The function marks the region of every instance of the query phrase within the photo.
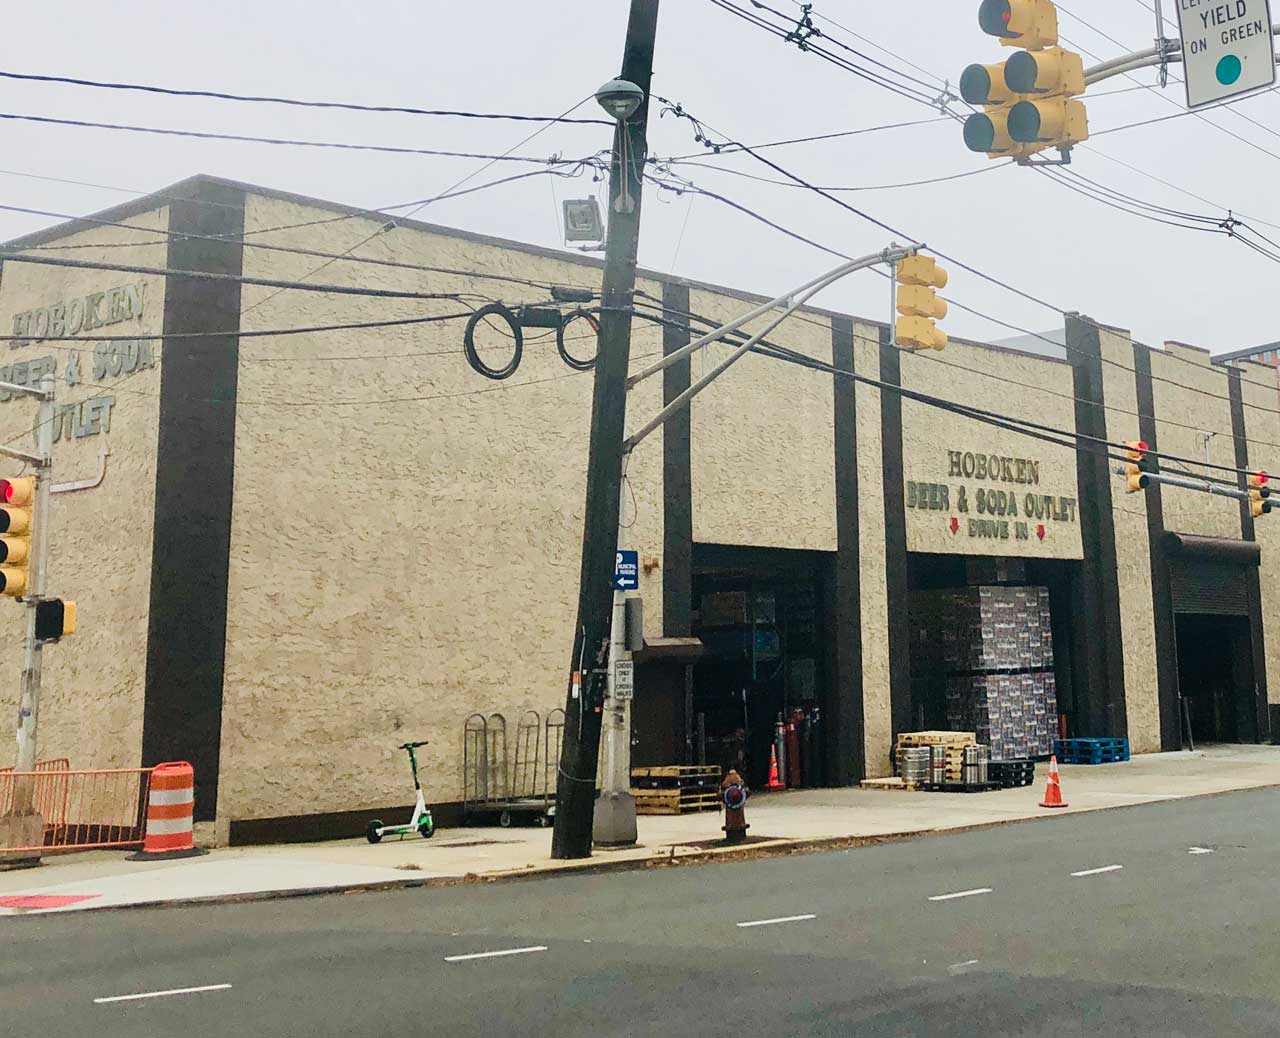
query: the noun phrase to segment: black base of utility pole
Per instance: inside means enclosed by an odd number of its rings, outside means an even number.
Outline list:
[[[608,230],[591,420],[579,600],[570,671],[581,671],[581,691],[570,679],[556,796],[552,859],[589,858],[592,846],[592,825],[610,630],[621,479],[632,307],[637,258],[644,163],[647,152],[647,118],[659,0],[632,0],[620,78],[638,86],[645,96],[635,113],[617,126],[614,137]]]

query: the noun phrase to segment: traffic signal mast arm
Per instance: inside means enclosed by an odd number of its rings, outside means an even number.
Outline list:
[[[0,446],[0,456],[8,457],[41,468],[47,467],[50,463],[50,458],[5,446]],[[53,392],[34,387],[0,381],[0,391],[12,393],[24,394],[43,401],[53,399]]]
[[[1246,501],[1252,501],[1252,492],[1206,480],[1199,480],[1168,475],[1156,472],[1144,472],[1143,477],[1147,482],[1183,488]],[[1119,466],[1113,470],[1116,475],[1128,476],[1127,467]]]
[[[1084,80],[1086,87],[1109,78],[1144,68],[1167,63],[1182,63],[1182,44],[1180,40],[1172,38],[1163,38],[1162,46],[1149,48],[1111,59],[1084,70]],[[1270,28],[1273,36],[1280,35],[1280,23],[1273,23]],[[1276,58],[1280,61],[1280,51],[1276,51]]]
[[[755,345],[814,295],[852,272],[882,263],[896,264],[915,255],[923,245],[900,246],[892,245],[876,253],[849,261],[790,292],[780,296],[709,332],[627,379],[628,390],[673,363],[736,331],[749,322],[779,307],[783,307],[781,314],[771,318],[763,328],[739,345],[723,360],[673,400],[649,421],[624,441],[623,450],[628,453],[674,414],[688,405],[691,400],[730,367],[750,352]]]

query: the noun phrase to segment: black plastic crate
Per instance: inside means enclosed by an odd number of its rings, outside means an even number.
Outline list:
[[[999,762],[993,761],[988,764],[988,776],[990,781],[999,784],[1001,788],[1014,788],[1032,785],[1035,777],[1035,760],[1016,760]]]

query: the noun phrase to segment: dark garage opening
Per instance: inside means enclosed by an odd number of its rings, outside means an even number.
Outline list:
[[[1193,740],[1197,745],[1210,742],[1242,743],[1258,741],[1249,618],[1243,616],[1177,614],[1176,630],[1179,685],[1190,719]]]

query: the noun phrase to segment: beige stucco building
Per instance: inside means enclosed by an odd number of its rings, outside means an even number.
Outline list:
[[[27,382],[54,370],[59,411],[55,480],[99,482],[52,498],[50,591],[79,602],[79,633],[47,650],[39,749],[85,768],[186,759],[197,767],[197,814],[224,841],[361,831],[364,819],[410,800],[400,741],[423,738],[426,799],[447,808],[463,799],[463,724],[472,713],[546,716],[564,705],[580,558],[591,376],[564,364],[548,329],[527,328],[520,368],[506,381],[483,379],[462,354],[464,316],[481,303],[549,304],[551,285],[600,291],[595,260],[200,176],[118,208],[11,242],[0,266],[0,321],[15,337],[0,366],[0,380]],[[640,553],[646,648],[639,656],[633,722],[636,759],[681,764],[736,749],[757,773],[775,713],[801,710],[807,721],[805,784],[846,784],[888,772],[894,733],[947,720],[909,635],[912,597],[921,590],[1005,583],[1049,588],[1058,710],[1070,735],[1128,736],[1135,753],[1180,747],[1189,720],[1197,739],[1270,739],[1268,672],[1280,663],[1280,624],[1265,622],[1280,587],[1280,519],[1253,520],[1240,500],[1167,487],[1129,495],[1101,444],[1143,438],[1172,467],[1227,480],[1280,454],[1280,399],[1272,367],[1216,364],[1194,346],[1147,347],[1085,317],[1069,316],[1061,357],[955,341],[941,354],[898,354],[876,322],[807,308],[768,337],[854,375],[852,379],[751,355],[634,453],[628,466],[628,540]],[[642,271],[631,347],[634,367],[760,300],[741,293]],[[633,427],[732,347],[720,346],[637,387],[627,403]],[[0,604],[0,699],[15,707],[21,657],[19,609]],[[4,439],[30,442],[34,404],[21,398],[0,403]],[[1042,425],[1039,437],[937,406],[938,400]],[[504,364],[512,345],[482,328],[482,356]],[[586,321],[568,327],[570,353],[590,356]],[[296,281],[357,289],[357,295],[282,287]]]

